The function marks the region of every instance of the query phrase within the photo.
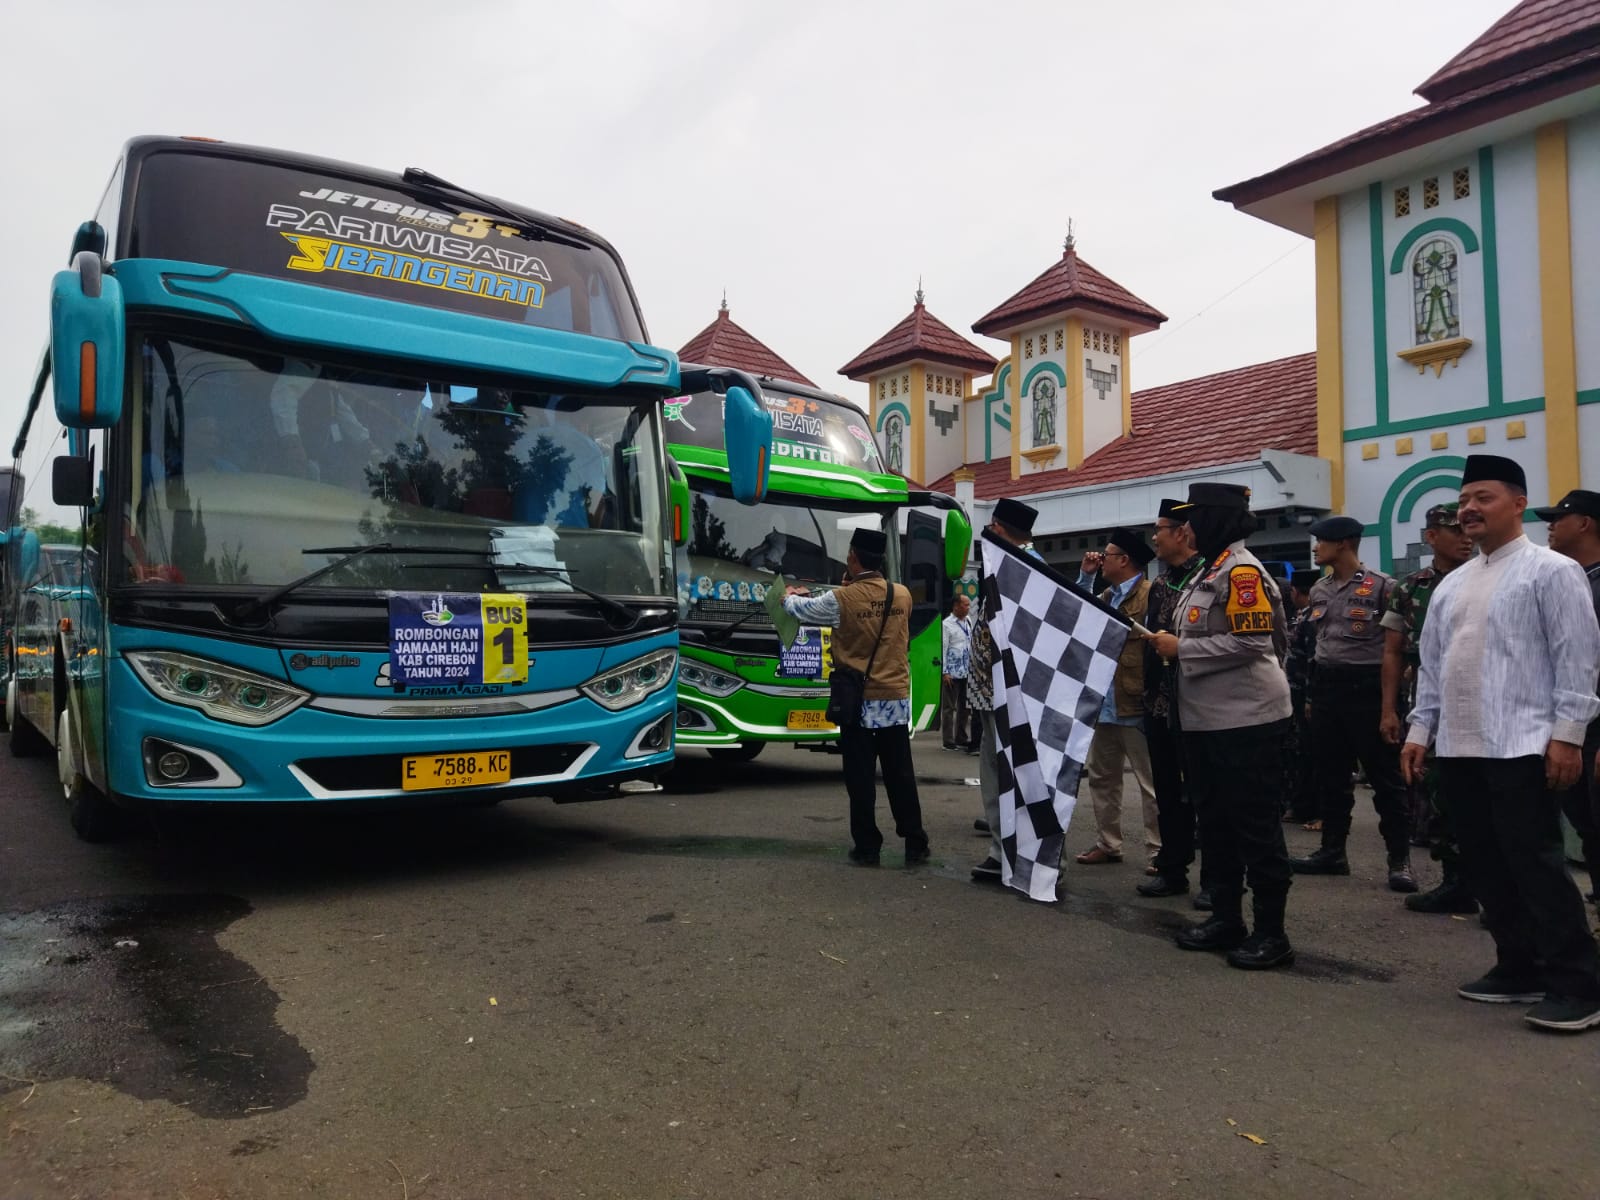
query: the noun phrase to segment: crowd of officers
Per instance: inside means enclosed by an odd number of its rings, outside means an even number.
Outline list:
[[[1600,658],[1600,494],[1580,490],[1534,513],[1549,524],[1549,550],[1531,544],[1520,529],[1527,488],[1520,465],[1494,455],[1469,458],[1461,502],[1430,507],[1422,531],[1432,561],[1398,581],[1360,561],[1361,522],[1336,515],[1313,524],[1316,569],[1274,578],[1245,545],[1257,525],[1243,486],[1197,482],[1184,500],[1162,500],[1150,540],[1121,528],[1084,565],[1079,581],[1146,632],[1123,658],[1095,735],[1087,771],[1098,836],[1077,863],[1091,866],[1122,861],[1122,767],[1130,767],[1148,810],[1143,839],[1149,858],[1138,892],[1149,898],[1187,895],[1198,842],[1199,888],[1192,903],[1209,915],[1176,938],[1183,949],[1224,952],[1233,967],[1262,970],[1294,961],[1283,918],[1293,875],[1347,876],[1355,781],[1360,773],[1372,789],[1389,886],[1417,913],[1478,913],[1498,945],[1497,966],[1459,994],[1478,1001],[1534,1003],[1526,1019],[1535,1026],[1569,1031],[1600,1026],[1600,965],[1586,912],[1561,855],[1558,810],[1581,835],[1586,862],[1600,883],[1596,757],[1600,750],[1600,700],[1595,697]],[[996,748],[987,675],[993,652],[981,611],[972,622],[970,689],[983,720],[979,779],[989,776]],[[1422,633],[1443,580],[1471,562],[1483,569],[1449,590],[1452,634],[1429,658]],[[1010,499],[999,501],[1000,530],[1021,545],[1031,532],[1033,509]],[[1438,887],[1420,893],[1410,860],[1413,847],[1428,847],[1444,875]],[[1291,859],[1282,831],[1288,820],[1321,832],[1318,849]],[[1539,741],[1538,751],[1497,749],[1506,738],[1479,731],[1509,720]],[[1527,645],[1496,645],[1499,622],[1525,618]],[[1526,711],[1509,717],[1485,691],[1498,680]],[[998,844],[972,877],[987,882],[999,878]],[[986,820],[999,833],[992,786],[984,789]],[[1448,771],[1425,749],[1435,738]],[[1429,699],[1413,720],[1420,683]],[[1508,780],[1473,790],[1467,779]]]

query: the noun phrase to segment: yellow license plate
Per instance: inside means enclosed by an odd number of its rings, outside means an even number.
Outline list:
[[[510,781],[510,756],[508,750],[470,753],[412,756],[402,758],[402,790],[425,790],[488,785]]]
[[[787,728],[795,730],[806,730],[810,729],[831,730],[836,727],[827,719],[824,711],[812,710],[790,710],[787,715]]]

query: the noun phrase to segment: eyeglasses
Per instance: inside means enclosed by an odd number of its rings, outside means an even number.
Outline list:
[[[1165,523],[1157,521],[1154,527],[1158,532],[1173,532],[1181,529],[1182,525],[1177,523],[1169,522]]]
[[[1118,558],[1125,559],[1129,556],[1124,552],[1108,548],[1102,551],[1102,558]]]

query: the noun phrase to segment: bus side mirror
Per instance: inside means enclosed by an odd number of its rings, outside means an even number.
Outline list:
[[[732,384],[727,389],[724,399],[724,435],[731,490],[735,499],[742,504],[758,504],[766,495],[772,443],[772,416],[748,387]]]
[[[965,573],[972,543],[972,529],[964,513],[958,510],[948,510],[945,515],[944,536],[945,572],[948,579],[959,580]]]
[[[125,325],[123,298],[118,280],[105,274],[100,255],[86,249],[77,254],[72,267],[55,275],[51,293],[51,366],[58,419],[68,428],[105,428],[116,424],[121,412]]]
[[[686,476],[676,462],[668,455],[667,464],[669,476],[668,492],[671,535],[673,546],[685,546],[689,540],[691,513],[691,495]]]
[[[94,477],[93,462],[89,457],[65,455],[55,459],[52,465],[52,500],[58,507],[69,508],[87,507],[92,503],[94,496]]]

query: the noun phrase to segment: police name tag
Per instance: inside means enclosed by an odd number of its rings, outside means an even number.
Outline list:
[[[399,593],[389,596],[390,675],[394,683],[406,686],[452,684],[517,684],[528,680],[527,610],[525,597],[513,594]]]

